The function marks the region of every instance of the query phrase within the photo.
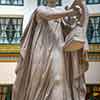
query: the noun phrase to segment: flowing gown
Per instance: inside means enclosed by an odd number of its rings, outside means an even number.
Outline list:
[[[16,70],[16,79],[15,83],[13,87],[13,91],[12,100],[85,100],[86,88],[85,86],[84,73],[86,70],[88,65],[87,62],[84,62],[85,67],[80,65],[79,60],[80,62],[78,55],[75,53],[70,53],[72,52],[65,53],[63,49],[64,39],[63,37],[60,18],[53,19],[53,15],[60,12],[60,10],[56,8],[52,8],[43,6],[41,6],[33,13],[31,18],[28,24],[22,37],[21,44],[20,56],[18,62]],[[38,13],[41,13],[42,9],[45,9],[43,13],[43,18],[38,15]]]

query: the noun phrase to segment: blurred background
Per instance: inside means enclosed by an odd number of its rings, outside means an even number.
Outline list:
[[[20,41],[21,35],[25,28],[27,24],[32,13],[36,7],[43,4],[46,5],[46,0],[0,0],[0,100],[11,100],[11,98],[12,86],[14,82],[16,77],[15,73],[16,63],[17,60],[19,55],[20,45]],[[100,100],[100,0],[86,0],[87,8],[88,6],[89,16],[89,21],[87,31],[87,38],[89,43],[89,47],[90,49],[88,53],[89,58],[89,62],[90,66],[88,72],[87,70],[86,75],[87,93],[88,91],[87,95],[86,100]],[[72,4],[74,0],[58,0],[57,5],[63,6],[70,5]]]

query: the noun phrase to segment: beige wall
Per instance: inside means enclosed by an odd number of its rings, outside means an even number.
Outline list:
[[[90,62],[89,70],[86,72],[86,82],[89,83],[99,83],[100,85],[100,62]]]
[[[14,83],[15,77],[16,77],[15,74],[16,63],[0,63],[0,84],[10,84]]]
[[[13,84],[15,80],[16,76],[15,73],[16,63],[0,63],[0,84]],[[86,75],[86,82],[89,83],[100,83],[100,62],[90,62],[90,66],[88,71],[87,71],[85,75]]]

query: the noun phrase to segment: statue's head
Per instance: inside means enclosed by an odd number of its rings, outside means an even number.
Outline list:
[[[47,0],[47,4],[48,3],[56,4],[57,0]]]

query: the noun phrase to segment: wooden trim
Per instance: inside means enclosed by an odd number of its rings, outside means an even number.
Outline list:
[[[5,62],[3,63],[8,62],[14,63],[12,62],[17,62],[17,60],[0,60],[0,62]]]

